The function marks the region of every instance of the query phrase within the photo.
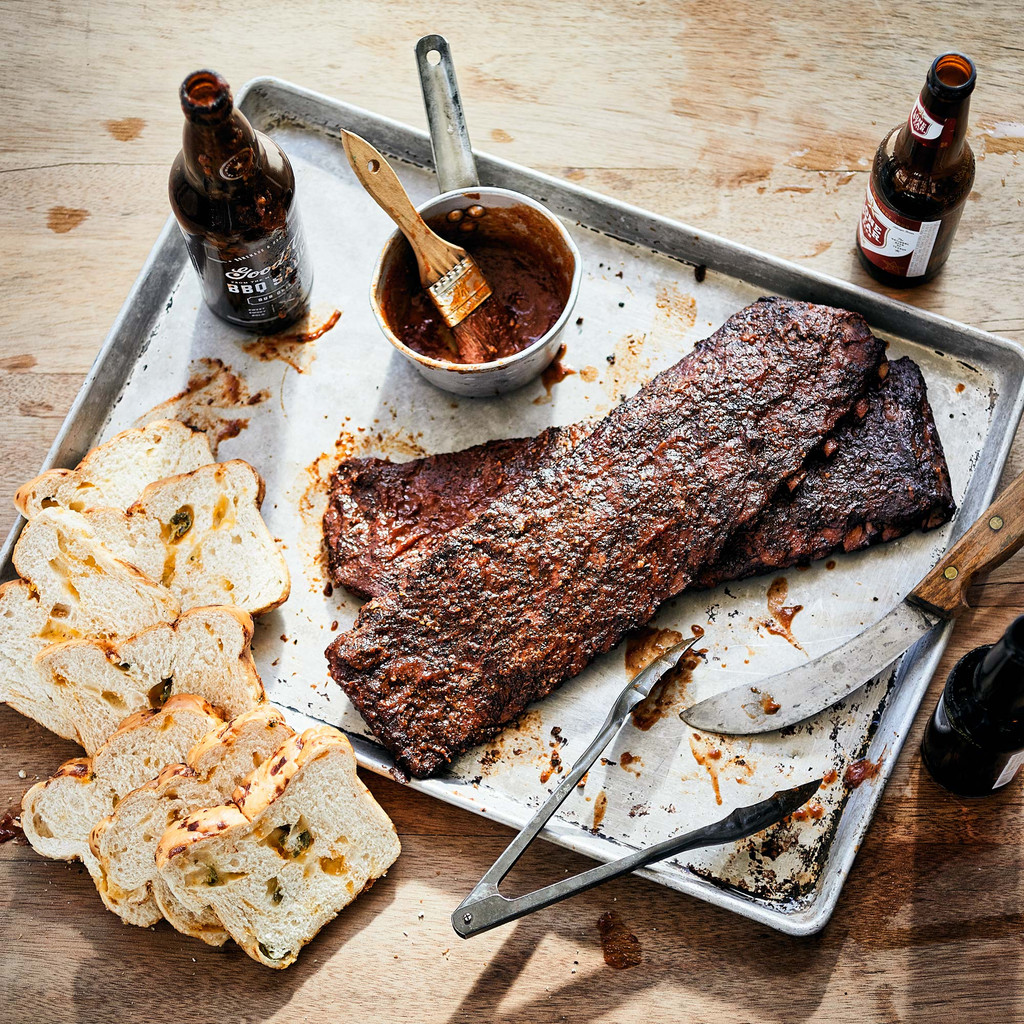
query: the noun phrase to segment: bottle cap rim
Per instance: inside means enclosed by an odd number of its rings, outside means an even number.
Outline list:
[[[225,79],[216,72],[208,69],[202,69],[189,74],[182,83],[179,92],[182,109],[188,119],[200,123],[214,123],[223,119],[233,108],[233,99],[230,87]]]
[[[947,102],[959,101],[970,95],[976,85],[976,69],[972,60],[964,54],[953,51],[939,55],[933,62],[927,76],[927,83],[932,92],[940,99]]]

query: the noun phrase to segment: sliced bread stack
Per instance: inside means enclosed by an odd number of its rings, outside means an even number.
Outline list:
[[[238,787],[231,802],[198,811],[172,825],[161,838],[155,854],[160,878],[181,905],[196,915],[212,911],[233,939],[254,959],[277,970],[289,966],[319,930],[387,871],[401,851],[393,824],[357,776],[355,757],[346,737],[327,726],[313,728],[290,738]]]
[[[51,778],[28,789],[22,801],[22,827],[31,845],[46,857],[63,860],[81,859],[95,878],[99,873],[98,863],[88,844],[92,830],[103,817],[113,811],[119,799],[149,780],[168,763],[178,762],[210,731],[224,723],[208,703],[192,695],[171,696],[160,710],[144,710],[128,717],[91,758],[80,758],[64,763]]]
[[[245,461],[215,463],[204,435],[171,420],[124,432],[89,453],[75,470],[50,470],[19,489],[15,503],[28,520],[13,555],[20,578],[0,587],[0,699],[85,748],[90,757],[72,759],[24,795],[22,825],[32,847],[49,858],[83,860],[105,904],[125,922],[148,927],[164,916],[177,930],[217,946],[233,937],[259,962],[285,968],[316,932],[393,864],[400,848],[391,822],[356,776],[352,747],[339,732],[325,727],[294,736],[279,712],[269,707],[250,652],[254,614],[276,607],[289,596],[288,569],[260,515],[263,480]],[[189,841],[166,840],[183,830]]]
[[[112,812],[93,825],[89,845],[98,869],[92,874],[105,905],[127,923],[150,926],[165,916],[179,930],[218,946],[229,937],[214,915],[184,908],[164,886],[157,899],[156,889],[161,886],[155,862],[156,847],[165,831],[176,821],[197,810],[224,803],[250,772],[269,758],[292,733],[279,710],[264,706],[243,714],[206,735],[188,753],[181,763],[168,764],[150,781],[122,797]]]
[[[250,616],[277,606],[287,598],[290,587],[287,567],[259,512],[264,483],[245,461],[214,463],[205,436],[175,421],[159,421],[126,431],[90,452],[75,470],[50,470],[20,488],[15,503],[28,519],[15,550],[14,564],[22,578],[0,587],[0,700],[93,752],[128,713],[158,704],[169,693],[193,692],[207,696],[202,679],[225,670],[233,675],[237,691],[223,711],[232,716],[265,699],[247,649],[252,627]]]
[[[34,849],[56,859],[82,859],[107,907],[129,924],[151,926],[164,916],[178,931],[217,946],[233,938],[253,958],[274,969],[288,967],[320,929],[388,870],[401,850],[392,822],[358,778],[351,745],[340,732],[324,725],[295,736],[277,710],[263,706],[223,724],[208,704],[191,695],[170,696],[162,709],[133,714],[92,757],[67,761],[53,777],[32,787],[23,798],[21,822]]]

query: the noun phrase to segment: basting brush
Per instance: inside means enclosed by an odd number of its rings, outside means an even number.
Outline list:
[[[491,289],[476,263],[464,248],[441,237],[428,226],[416,210],[394,171],[380,153],[366,140],[351,132],[342,129],[343,145],[350,164],[357,177],[369,194],[394,221],[406,237],[415,255],[421,283],[446,324],[453,331],[461,360],[466,363],[481,363],[494,359],[493,346],[489,344],[487,324],[482,318],[470,316],[491,296]]]

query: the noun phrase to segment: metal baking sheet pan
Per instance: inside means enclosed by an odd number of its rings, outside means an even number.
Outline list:
[[[478,158],[481,180],[537,197],[562,217],[583,254],[584,276],[563,362],[576,371],[552,387],[537,381],[513,395],[487,400],[460,399],[431,387],[382,339],[366,296],[372,267],[392,224],[355,181],[338,140],[338,128],[354,129],[389,156],[416,202],[436,192],[427,134],[272,78],[249,82],[238,98],[251,120],[285,147],[296,169],[299,202],[315,267],[312,320],[320,324],[338,309],[338,324],[314,342],[273,345],[221,324],[205,307],[176,226],[169,221],[128,298],[48,457],[47,466],[73,466],[90,446],[131,425],[162,415],[182,418],[220,435],[219,458],[247,458],[267,479],[264,516],[287,556],[294,584],[288,603],[259,622],[255,645],[256,661],[275,703],[346,730],[364,767],[386,774],[393,766],[327,673],[323,650],[335,633],[353,623],[360,602],[326,583],[319,525],[329,472],[341,457],[369,453],[401,460],[601,415],[759,295],[773,293],[856,309],[890,344],[891,356],[912,355],[924,372],[961,512],[954,525],[813,566],[680,597],[663,606],[653,626],[685,635],[703,628],[701,663],[661,695],[660,713],[644,730],[629,722],[544,834],[549,839],[602,861],[703,824],[786,785],[838,775],[819,791],[820,816],[791,822],[737,846],[701,851],[647,868],[646,877],[792,934],[811,934],[827,922],[948,635],[931,636],[905,658],[897,679],[888,673],[790,735],[725,741],[692,733],[675,714],[683,702],[765,676],[822,653],[881,616],[904,595],[991,498],[1021,413],[1024,356],[1011,343],[481,153]],[[625,644],[597,661],[499,737],[462,757],[444,776],[408,784],[441,799],[516,827],[522,825],[596,730],[627,674]],[[880,766],[877,775],[853,790],[841,779],[846,765],[863,757]],[[787,637],[767,605],[772,585],[777,605],[800,606]],[[9,574],[14,531],[4,550],[3,568]]]

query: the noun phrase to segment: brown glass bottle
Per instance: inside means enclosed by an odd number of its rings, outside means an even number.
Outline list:
[[[910,287],[932,279],[947,260],[957,226],[974,180],[975,158],[966,138],[970,97],[977,77],[972,60],[956,52],[938,56],[930,67],[925,84],[907,122],[892,129],[879,146],[875,156],[857,234],[857,252],[863,266],[878,281],[896,287]]]
[[[923,761],[934,779],[942,786],[959,795],[974,796],[990,793],[1010,782],[1024,762],[1024,620],[1023,616],[1014,621],[997,644],[980,647],[966,654],[952,670],[935,711],[926,729],[921,748]]]
[[[182,149],[172,165],[169,182],[170,202],[202,284],[205,300],[214,313],[234,325],[269,334],[293,323],[307,312],[312,278],[296,207],[294,174],[285,153],[271,139],[256,130],[234,106],[228,82],[213,71],[205,70],[188,75],[179,91],[185,118]]]

